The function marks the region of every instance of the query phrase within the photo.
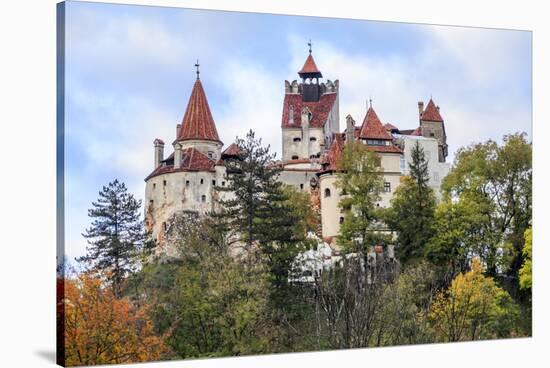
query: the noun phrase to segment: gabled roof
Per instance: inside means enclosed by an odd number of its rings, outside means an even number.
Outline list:
[[[364,119],[359,136],[362,139],[373,139],[390,140],[393,138],[387,131],[382,124],[376,113],[372,107],[369,107]]]
[[[147,180],[155,176],[168,173],[188,171],[207,171],[211,172],[215,171],[215,162],[201,152],[194,148],[187,148],[182,151],[181,163],[179,167],[174,167],[174,153],[173,153],[163,161],[163,164],[155,169],[145,180]]]
[[[341,158],[344,147],[344,133],[334,133],[334,138],[330,147],[327,153],[323,157],[321,163],[324,168],[320,172],[338,171],[340,168],[339,162]]]
[[[182,121],[182,126],[177,137],[177,141],[198,139],[199,140],[205,140],[221,142],[219,138],[215,123],[211,113],[205,93],[200,79],[197,79],[194,84],[184,117]]]
[[[386,123],[385,125],[384,123],[384,128],[387,130],[393,131],[391,130],[400,130],[397,127],[390,123]]]
[[[440,114],[439,110],[438,109],[432,99],[431,98],[427,105],[422,114],[421,119],[422,120],[426,121],[430,121],[443,122],[444,121]]]
[[[422,135],[421,128],[422,127],[418,127],[414,129],[410,129],[400,130],[400,134],[403,135],[409,135],[420,136]]]
[[[241,154],[241,148],[235,143],[233,143],[223,151],[221,155],[223,159],[223,157],[232,157],[239,156],[240,152]]]
[[[323,127],[327,120],[331,110],[333,108],[337,95],[336,93],[326,93],[321,95],[319,101],[315,102],[302,102],[302,96],[298,94],[286,94],[283,103],[282,126],[283,128],[292,127],[301,128],[301,112],[303,107],[308,107],[312,114],[312,118],[310,122],[310,127]],[[292,107],[293,115],[291,120],[289,122],[289,114],[291,105]]]
[[[321,73],[317,67],[315,62],[311,53],[310,53],[307,58],[302,68],[298,73],[300,76],[310,74],[310,75],[314,75],[319,77],[323,77]]]

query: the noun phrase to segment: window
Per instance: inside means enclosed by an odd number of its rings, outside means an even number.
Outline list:
[[[314,154],[312,155],[310,155],[310,159],[314,159],[318,157]]]
[[[166,222],[163,222],[162,224],[163,232],[166,232],[167,230],[167,226]]]
[[[186,180],[185,185],[187,187],[189,187],[190,183],[190,181],[188,180]]]
[[[201,177],[200,182],[201,185],[204,184],[204,178],[203,180]]]
[[[304,184],[300,184],[300,190],[303,190],[304,188]]]
[[[225,187],[225,181],[222,181],[222,187]]]
[[[344,217],[340,217],[339,220],[339,224],[343,224],[344,222]]]
[[[314,142],[317,141],[316,137],[310,137],[310,142]]]
[[[433,175],[434,181],[437,182],[439,181],[439,174],[438,172],[434,172]]]
[[[430,132],[430,137],[435,137],[435,136],[434,132]]]
[[[391,183],[389,182],[384,182],[384,192],[388,193],[391,192]]]
[[[294,140],[292,141],[297,142],[301,142],[301,138],[300,137],[296,137],[292,139]]]
[[[208,152],[207,154],[210,159],[213,159],[214,157],[214,152],[212,151],[208,151]]]
[[[330,197],[331,196],[331,192],[329,188],[326,188],[324,192],[324,196],[326,197]]]
[[[165,179],[163,182],[163,186],[166,186],[167,185],[167,181]]]
[[[212,180],[212,185],[215,186],[216,186],[216,180]]]
[[[157,188],[156,187],[156,183],[153,183],[153,189]]]
[[[202,203],[206,202],[206,195],[202,195],[201,198],[201,202],[204,202]]]
[[[297,160],[298,158],[298,156],[296,155],[294,155],[290,158],[293,160]]]
[[[149,202],[149,206],[152,207],[153,207],[154,203],[154,200],[150,200]]]

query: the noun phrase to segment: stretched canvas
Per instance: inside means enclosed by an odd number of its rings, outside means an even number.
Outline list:
[[[314,351],[526,337],[531,337],[531,183],[532,179],[531,130],[531,32],[524,31],[297,16],[69,1],[58,4],[58,145],[57,362],[64,366],[92,365]]]

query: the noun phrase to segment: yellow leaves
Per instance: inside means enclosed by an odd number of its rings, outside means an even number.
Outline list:
[[[526,230],[524,235],[525,243],[522,253],[523,253],[524,259],[522,266],[519,271],[520,287],[523,289],[530,289],[532,286],[532,227]]]
[[[152,323],[146,314],[146,305],[136,309],[127,298],[116,299],[110,287],[105,287],[100,279],[86,273],[79,275],[77,279],[64,279],[64,296],[61,301],[64,305],[65,337],[65,357],[67,366],[118,363],[125,363],[155,360],[159,359],[166,350],[162,340],[154,334]]]
[[[496,338],[507,327],[505,322],[515,313],[515,307],[505,291],[498,287],[493,279],[483,275],[483,267],[479,259],[474,259],[471,266],[471,270],[456,277],[446,291],[438,294],[430,309],[429,318],[439,340],[444,341],[455,341],[474,340],[484,338]]]

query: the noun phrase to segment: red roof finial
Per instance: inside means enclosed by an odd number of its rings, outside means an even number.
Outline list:
[[[187,107],[185,114],[182,121],[182,125],[177,138],[178,141],[195,139],[221,142],[219,138],[214,120],[212,116],[204,90],[201,81],[197,78],[194,84],[193,88]]]

